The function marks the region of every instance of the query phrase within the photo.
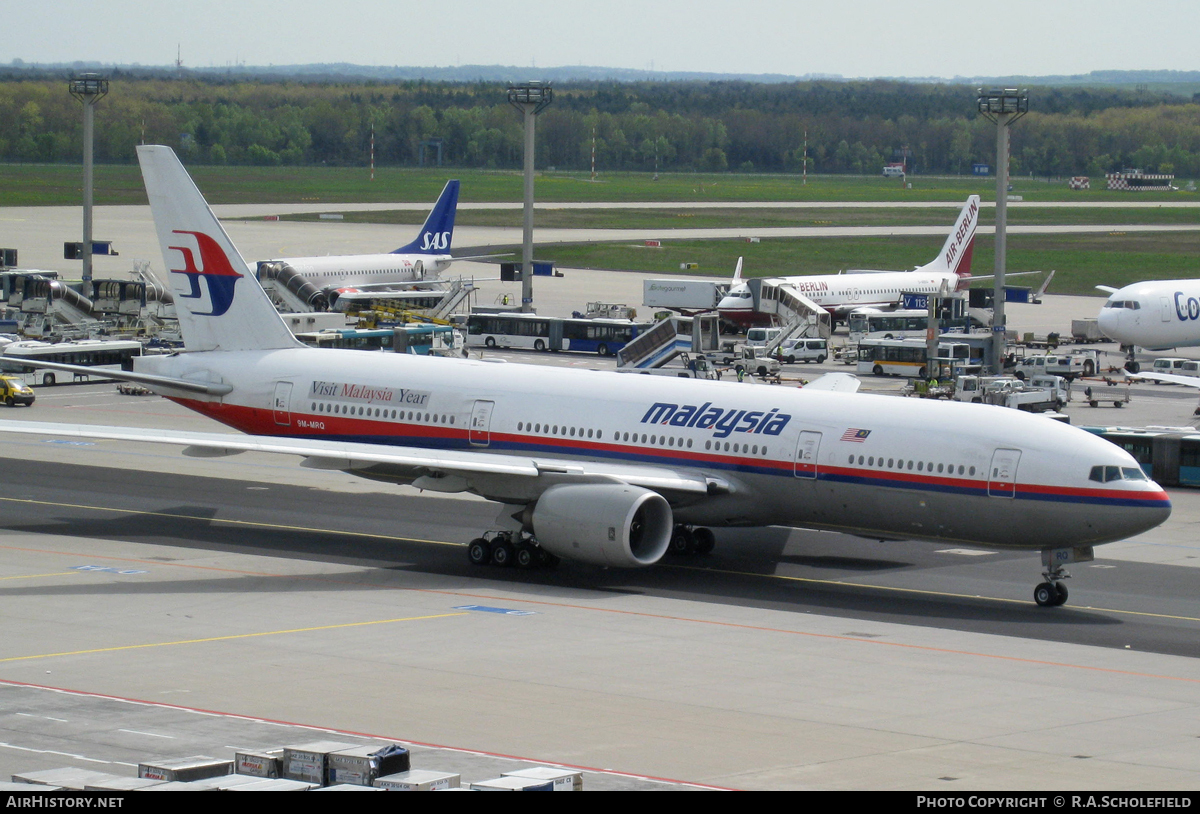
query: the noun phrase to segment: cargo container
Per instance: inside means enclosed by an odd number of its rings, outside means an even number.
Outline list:
[[[462,777],[458,774],[417,769],[377,778],[375,782],[376,787],[392,791],[432,791],[460,787]]]
[[[231,774],[233,766],[233,760],[215,758],[208,756],[194,756],[139,763],[138,777],[158,780],[186,782]]]
[[[583,791],[582,771],[543,766],[537,766],[502,773],[502,777],[517,777],[552,782],[554,791]]]

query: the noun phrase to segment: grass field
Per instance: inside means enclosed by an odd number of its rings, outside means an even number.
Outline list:
[[[648,203],[687,201],[900,201],[959,200],[974,192],[986,200],[994,200],[994,178],[909,176],[913,189],[902,188],[899,180],[873,176],[810,176],[806,186],[798,175],[765,175],[662,173],[657,181],[648,173],[602,173],[594,183],[586,173],[542,171],[537,179],[536,198],[540,201],[644,201]],[[377,168],[375,181],[370,180],[367,168],[325,167],[259,167],[193,166],[188,168],[210,203],[379,202],[433,202],[448,177],[462,179],[462,202],[520,201],[523,197],[521,172],[460,169]],[[35,205],[77,205],[81,202],[82,167],[71,165],[0,164],[0,206]],[[95,167],[95,200],[98,205],[146,203],[139,170],[135,165],[104,165]],[[1065,180],[1050,182],[1024,177],[1013,179],[1013,193],[1031,201],[1092,200],[1129,200],[1130,194],[1097,189],[1081,192],[1067,190]],[[1137,200],[1200,200],[1195,192],[1138,193]]]
[[[995,179],[912,176],[912,190],[884,177],[810,176],[805,186],[799,176],[663,173],[657,181],[648,173],[603,174],[593,183],[586,173],[540,172],[535,190],[538,202],[644,202],[648,206],[621,210],[539,210],[536,223],[540,228],[764,228],[785,226],[952,225],[956,210],[891,207],[865,209],[780,207],[684,209],[670,205],[683,202],[961,201],[973,193],[994,201]],[[1144,279],[1200,276],[1200,210],[1171,205],[1200,200],[1196,192],[1142,193],[1067,190],[1065,182],[1014,178],[1013,193],[1028,202],[1158,201],[1162,208],[1010,207],[1009,216],[1012,225],[1110,225],[1195,224],[1197,232],[1154,235],[1133,233],[1072,236],[1009,236],[1008,271],[1057,270],[1051,293],[1096,294],[1095,284],[1120,285]],[[748,276],[828,273],[849,267],[903,269],[928,262],[941,246],[940,238],[771,238],[753,245],[739,240],[670,241],[661,249],[609,244],[540,247],[537,256],[564,266],[635,270],[678,275],[681,262],[699,262],[699,274],[730,275],[738,256],[745,256]],[[448,177],[462,179],[461,202],[519,202],[522,194],[521,173],[472,170],[379,168],[373,183],[366,168],[300,167],[196,167],[189,169],[210,203],[295,203],[411,202],[431,205]],[[0,206],[80,204],[81,168],[61,165],[0,165]],[[97,166],[96,204],[144,204],[146,200],[137,166]],[[460,211],[458,223],[471,226],[520,226],[521,212],[516,209],[499,211]],[[420,224],[424,210],[344,214],[346,221]],[[976,242],[975,272],[991,274],[993,239],[981,236]],[[993,224],[993,209],[983,209],[980,223]]]

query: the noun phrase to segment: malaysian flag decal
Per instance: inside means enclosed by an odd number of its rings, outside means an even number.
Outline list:
[[[871,430],[867,429],[849,428],[845,432],[841,437],[840,441],[859,442],[863,442],[869,435]]]

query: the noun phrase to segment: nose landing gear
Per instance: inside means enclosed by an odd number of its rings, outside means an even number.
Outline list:
[[[1066,603],[1068,596],[1068,590],[1062,580],[1070,578],[1070,574],[1060,565],[1053,567],[1048,566],[1042,575],[1045,581],[1037,585],[1034,590],[1034,600],[1039,607],[1057,607]]]
[[[1039,607],[1057,607],[1066,603],[1068,596],[1068,591],[1062,581],[1071,577],[1064,568],[1065,564],[1093,562],[1095,558],[1093,546],[1079,546],[1070,548],[1042,550],[1043,577],[1044,581],[1034,588],[1034,599]]]

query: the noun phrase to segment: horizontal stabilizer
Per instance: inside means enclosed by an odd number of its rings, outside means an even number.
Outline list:
[[[106,379],[141,384],[154,388],[168,388],[193,393],[222,396],[231,392],[234,388],[228,383],[199,381],[126,371],[50,362],[32,358],[21,357],[22,365],[39,369],[48,369],[65,372],[96,379]]]

